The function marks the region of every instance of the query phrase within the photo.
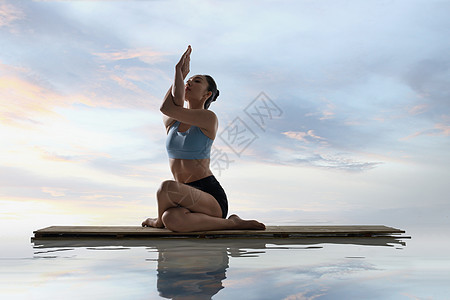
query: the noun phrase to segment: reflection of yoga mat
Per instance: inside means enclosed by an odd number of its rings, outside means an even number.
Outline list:
[[[369,225],[319,226],[315,225],[313,226],[267,226],[265,230],[227,230],[179,233],[164,229],[160,229],[148,227],[132,226],[52,226],[34,231],[34,238],[60,237],[64,238],[85,237],[99,238],[101,237],[124,238],[134,237],[157,238],[178,238],[182,237],[201,238],[225,238],[229,237],[236,238],[287,238],[310,237],[353,237],[357,236],[370,237],[397,235],[406,232],[398,229],[381,225]]]

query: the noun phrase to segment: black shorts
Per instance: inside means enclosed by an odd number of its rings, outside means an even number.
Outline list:
[[[196,181],[186,183],[186,184],[200,190],[205,192],[213,196],[217,201],[221,208],[222,212],[222,218],[225,219],[228,213],[228,204],[227,197],[224,190],[220,184],[213,175],[212,175]]]

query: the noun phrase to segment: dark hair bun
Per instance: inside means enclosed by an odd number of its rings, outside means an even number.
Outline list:
[[[212,93],[212,95],[205,101],[204,108],[207,109],[208,109],[211,103],[215,101],[219,95],[219,91],[217,88],[217,86],[214,80],[211,76],[207,75],[202,75],[206,78],[208,85],[208,89],[206,89]]]
[[[218,97],[220,93],[218,89],[216,93],[216,94],[213,100],[213,101],[217,101],[216,100]]]

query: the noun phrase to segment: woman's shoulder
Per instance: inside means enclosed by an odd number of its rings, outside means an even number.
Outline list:
[[[216,121],[218,120],[218,118],[216,114],[211,110],[207,109],[206,111],[208,112],[206,113],[210,115],[208,117],[213,120]]]

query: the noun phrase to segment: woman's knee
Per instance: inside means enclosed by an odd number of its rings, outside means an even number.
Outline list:
[[[172,188],[173,188],[175,181],[171,180],[166,180],[161,183],[160,186],[157,191],[157,198],[160,199],[165,195],[167,195],[169,190]]]
[[[162,221],[167,229],[177,232],[183,232],[184,227],[185,229],[184,222],[184,217],[187,211],[189,210],[182,208],[170,208],[163,213],[162,217]]]

